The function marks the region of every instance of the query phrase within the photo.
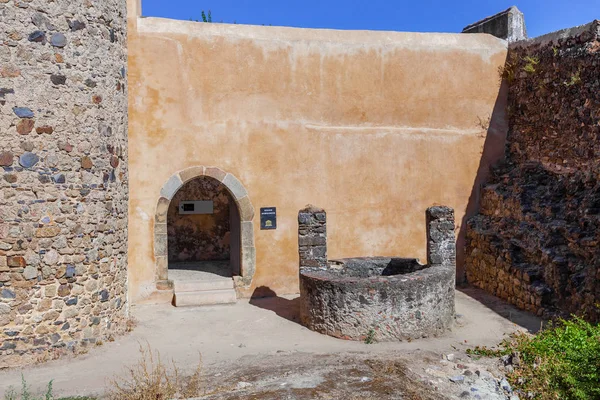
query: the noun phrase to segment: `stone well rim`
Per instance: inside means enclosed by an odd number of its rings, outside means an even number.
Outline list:
[[[423,268],[416,271],[403,273],[392,275],[376,275],[361,277],[342,274],[331,268],[302,268],[300,271],[301,278],[312,279],[318,281],[345,284],[352,283],[361,284],[359,283],[374,284],[393,284],[400,285],[415,281],[423,281],[444,275],[446,273],[453,273],[452,266],[441,264],[435,265],[421,264],[418,258],[396,257],[382,257],[376,256],[374,257],[354,257],[328,260],[328,263],[337,262],[347,260],[391,259],[398,259],[415,261]]]

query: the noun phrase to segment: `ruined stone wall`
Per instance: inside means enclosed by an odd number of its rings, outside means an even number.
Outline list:
[[[326,213],[324,209],[308,205],[298,213],[298,222],[299,226],[298,233],[299,259],[299,267],[300,271],[304,268],[328,268],[327,245],[327,228]]]
[[[225,186],[215,179],[209,178],[196,178],[185,184],[175,195],[169,204],[168,217],[168,252],[169,262],[179,262],[213,260],[228,260],[230,256],[230,206],[231,198]],[[180,201],[193,201],[196,200],[213,200],[214,214],[179,214],[179,205]]]
[[[508,114],[510,123],[506,162],[495,171],[492,180],[482,189],[480,214],[469,221],[467,237],[467,277],[470,282],[524,309],[545,315],[576,313],[585,315],[592,320],[600,320],[600,254],[597,247],[600,236],[600,92],[600,55],[599,22],[515,44],[511,47],[504,75],[510,86]]]
[[[82,0],[57,0],[50,2],[38,0],[0,0],[0,309],[0,368],[39,361],[110,337],[125,328],[127,308],[127,212],[128,190],[127,155],[126,34],[126,3],[121,0],[86,1]]]

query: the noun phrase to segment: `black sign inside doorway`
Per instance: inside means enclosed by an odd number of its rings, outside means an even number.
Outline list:
[[[276,214],[276,207],[271,207],[267,208],[260,208],[260,216],[261,230],[271,230],[276,229],[277,225]]]

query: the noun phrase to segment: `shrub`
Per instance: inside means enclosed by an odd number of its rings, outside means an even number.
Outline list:
[[[134,365],[128,368],[125,377],[117,377],[111,381],[113,387],[109,389],[108,398],[114,400],[165,400],[196,397],[201,395],[201,362],[192,375],[187,377],[183,376],[174,361],[171,367],[163,363],[157,351],[154,355],[148,344],[146,347],[140,346],[141,359]]]
[[[537,399],[576,399],[585,400],[600,399],[600,324],[593,325],[575,316],[572,320],[560,320],[536,335],[532,336],[521,333],[502,343],[502,348],[498,350],[491,350],[483,348],[476,348],[469,353],[487,356],[497,356],[505,354],[513,354],[513,358],[518,355],[519,362],[514,364],[514,371],[508,374],[509,381],[524,394]]]

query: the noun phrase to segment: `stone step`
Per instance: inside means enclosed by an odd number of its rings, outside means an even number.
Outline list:
[[[173,303],[176,307],[189,306],[197,306],[223,304],[235,304],[237,299],[235,289],[223,289],[221,290],[211,290],[187,292],[175,292]]]
[[[217,290],[221,290],[234,289],[233,279],[228,279],[213,280],[174,280],[174,289],[176,293],[187,292],[210,291]]]

